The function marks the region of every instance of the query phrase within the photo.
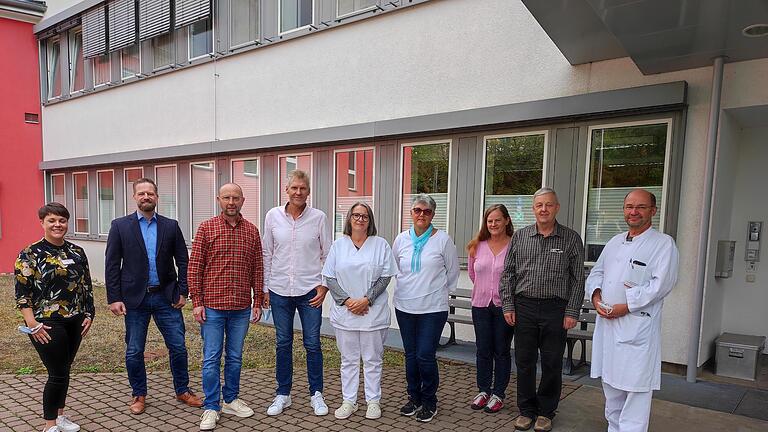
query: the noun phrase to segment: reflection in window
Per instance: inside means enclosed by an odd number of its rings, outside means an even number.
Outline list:
[[[259,0],[231,0],[230,23],[230,46],[234,47],[258,40],[259,18]]]
[[[280,0],[280,32],[286,32],[312,24],[313,12],[313,0]]]
[[[66,206],[65,189],[65,179],[64,174],[57,174],[51,176],[51,201],[59,203]]]
[[[449,167],[450,143],[441,143],[403,147],[402,210],[401,229],[409,228],[412,224],[410,209],[414,195],[421,193],[429,194],[437,204],[436,215],[431,223],[437,228],[447,230],[448,177]]]
[[[338,0],[337,7],[337,16],[343,16],[355,12],[370,8],[377,4],[377,0]]]
[[[244,218],[258,226],[260,219],[260,209],[259,205],[260,201],[259,164],[259,159],[255,158],[246,160],[237,160],[232,162],[232,176],[233,182],[241,186],[245,200],[241,212]]]
[[[93,83],[95,87],[109,83],[111,80],[111,71],[110,54],[105,54],[92,58],[93,72]]]
[[[536,190],[542,187],[545,145],[545,135],[541,134],[527,135],[487,138],[486,142],[484,208],[497,204],[504,204],[509,211],[515,230],[534,223],[535,219],[532,211],[533,195]]]
[[[211,21],[210,17],[205,19],[195,22],[188,27],[189,37],[189,59],[191,60],[213,53]]]
[[[647,125],[592,129],[590,139],[589,184],[587,202],[585,240],[586,260],[590,262],[596,261],[605,244],[615,235],[627,229],[622,211],[624,196],[634,188],[643,188],[657,195],[657,205],[661,205],[664,178],[668,123]],[[653,219],[653,226],[659,228],[660,211]]]
[[[125,210],[126,214],[132,213],[137,210],[135,202],[133,198],[133,186],[135,181],[143,177],[143,168],[128,168],[124,170],[125,184]]]
[[[171,65],[175,63],[174,47],[172,35],[171,33],[167,33],[154,37],[152,40],[153,66],[153,70],[157,70]]]
[[[80,30],[69,32],[69,58],[70,88],[72,93],[84,90],[85,86],[84,77],[84,66],[83,53],[82,49],[83,45],[82,31]]]
[[[98,186],[98,198],[99,220],[99,234],[108,234],[110,228],[111,222],[114,218],[115,214],[114,187],[114,176],[113,171],[100,171],[97,178]]]
[[[373,189],[373,149],[355,150],[336,153],[336,160],[334,218],[335,236],[340,237],[343,233],[343,228],[346,215],[351,205],[358,201],[366,202],[373,208],[374,204]],[[354,165],[356,174],[351,176],[350,171]]]
[[[287,186],[288,175],[293,171],[297,169],[304,171],[310,176],[310,181],[311,183],[312,169],[311,171],[312,159],[311,155],[300,155],[296,156],[283,156],[279,157],[280,189],[279,191],[280,201],[283,202],[287,199],[286,196],[285,190]],[[307,202],[311,206],[311,194]]]
[[[124,80],[135,76],[140,73],[140,49],[138,43],[125,48],[121,52],[121,76]]]
[[[74,193],[75,205],[73,210],[73,217],[75,221],[75,233],[89,233],[89,217],[88,213],[89,209],[88,196],[88,173],[73,173]]]
[[[215,171],[213,162],[199,162],[191,164],[191,189],[192,235],[193,237],[199,225],[204,221],[211,218],[215,215],[216,197]]]
[[[158,189],[158,203],[156,208],[156,212],[171,219],[177,219],[177,193],[176,166],[165,166],[163,167],[156,167],[155,172],[156,179],[155,179]]]
[[[47,52],[46,61],[47,59],[47,81],[48,99],[55,98],[61,96],[60,58],[60,52],[61,46],[59,37],[55,37],[48,40],[46,44]]]

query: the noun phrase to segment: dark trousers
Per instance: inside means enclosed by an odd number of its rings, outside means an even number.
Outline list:
[[[515,329],[515,361],[517,369],[517,403],[521,415],[534,419],[538,416],[553,418],[559,402],[562,382],[562,364],[567,332],[563,327],[563,323],[567,301],[560,299],[535,299],[516,296],[515,301],[516,322]],[[537,391],[536,387],[536,365],[539,352],[541,353],[541,380]]]
[[[411,400],[417,405],[422,405],[434,411],[437,406],[437,398],[436,394],[439,384],[439,373],[436,358],[436,352],[442,331],[447,320],[448,311],[422,314],[413,314],[401,311],[396,309],[396,316],[404,346],[406,367],[407,391]]]
[[[78,315],[74,317],[63,319],[44,319],[38,320],[51,328],[47,332],[52,340],[45,344],[38,343],[29,335],[32,342],[48,372],[48,379],[43,390],[43,414],[45,420],[55,420],[58,415],[58,410],[65,407],[66,400],[70,379],[70,372],[72,364],[81,342],[82,323],[85,315]]]
[[[488,307],[472,307],[472,316],[476,338],[476,361],[477,383],[479,390],[488,394],[493,394],[504,400],[509,381],[511,369],[511,344],[514,333],[514,327],[509,326],[505,321],[502,308],[491,303]]]

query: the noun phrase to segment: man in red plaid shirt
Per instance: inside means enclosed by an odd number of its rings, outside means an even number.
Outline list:
[[[220,215],[201,223],[195,235],[188,270],[188,280],[190,295],[194,306],[193,315],[200,324],[203,344],[202,385],[205,397],[199,430],[213,430],[219,418],[219,411],[241,417],[251,417],[254,413],[247,404],[238,398],[243,346],[250,322],[260,321],[263,292],[263,260],[261,242],[258,228],[241,216],[240,211],[245,200],[241,187],[230,182],[220,188],[217,199],[222,211]],[[220,365],[225,336],[227,340],[224,371],[224,388],[220,389]],[[223,392],[224,403],[220,406],[220,397]]]

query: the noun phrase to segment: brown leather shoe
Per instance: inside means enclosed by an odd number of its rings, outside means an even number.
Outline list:
[[[534,430],[536,432],[548,432],[552,430],[552,420],[546,417],[542,416],[538,416],[535,423]]]
[[[187,392],[176,395],[176,399],[181,402],[191,407],[199,408],[203,406],[203,401],[191,391],[187,391]]]
[[[534,422],[535,421],[531,418],[521,415],[519,415],[515,420],[513,424],[514,428],[517,430],[527,430],[531,428]]]
[[[134,396],[130,405],[130,410],[132,414],[137,415],[143,413],[145,410],[145,396]]]

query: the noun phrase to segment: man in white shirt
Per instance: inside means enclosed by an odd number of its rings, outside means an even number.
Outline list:
[[[676,282],[678,270],[678,251],[672,238],[651,228],[652,218],[657,212],[656,197],[645,189],[635,189],[625,196],[623,211],[629,231],[618,234],[607,243],[586,282],[586,288],[599,315],[596,324],[593,343],[591,377],[601,377],[606,400],[605,412],[609,432],[643,432],[648,430],[653,390],[659,390],[661,377],[661,314],[664,297],[669,294]]]
[[[289,174],[286,192],[288,200],[287,204],[273,208],[266,213],[262,238],[264,261],[265,309],[271,306],[276,335],[276,376],[277,384],[276,397],[267,411],[267,415],[278,415],[291,404],[291,392],[293,372],[292,356],[294,315],[297,310],[302,324],[303,342],[306,352],[310,399],[315,415],[327,415],[328,409],[323,398],[323,361],[320,340],[320,328],[322,320],[322,304],[329,289],[322,284],[321,270],[332,245],[332,236],[324,213],[307,205],[310,189],[310,178],[304,171],[296,170]]]

